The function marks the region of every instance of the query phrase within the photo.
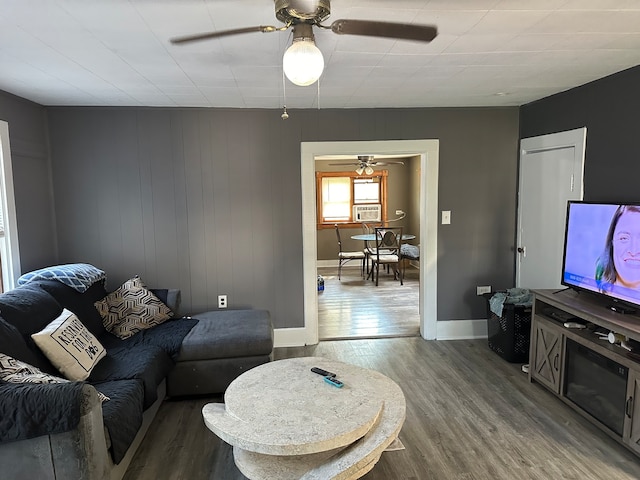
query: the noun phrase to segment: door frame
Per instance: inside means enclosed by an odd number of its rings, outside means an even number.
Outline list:
[[[4,238],[0,238],[0,253],[2,260],[1,272],[4,291],[14,288],[21,271],[17,225],[17,216],[16,212],[12,164],[8,122],[0,120],[0,206],[2,210],[4,227]]]
[[[573,180],[574,186],[578,193],[580,199],[583,199],[584,191],[584,169],[586,146],[586,141],[587,127],[582,127],[576,129],[532,137],[523,138],[520,142],[520,162],[519,167],[517,219],[516,241],[515,282],[516,286],[520,286],[520,257],[517,248],[521,246],[522,222],[520,195],[524,180],[521,174],[521,166],[526,155],[531,154],[572,148],[574,152],[574,163],[579,162],[579,168],[573,170],[576,174]]]
[[[316,202],[315,187],[315,157],[323,155],[358,155],[364,152],[381,155],[402,154],[408,156],[419,156],[421,164],[420,185],[420,231],[421,245],[420,268],[420,331],[422,338],[435,340],[437,320],[437,218],[439,147],[439,140],[395,140],[391,141],[315,142],[301,142],[302,225],[303,231],[303,263],[304,327],[300,329],[278,329],[278,345],[287,346],[317,344],[319,340],[318,329]]]

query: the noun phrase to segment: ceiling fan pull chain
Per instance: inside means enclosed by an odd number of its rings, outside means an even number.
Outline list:
[[[286,107],[286,86],[284,70],[283,71],[282,76],[283,82],[283,112],[281,115],[282,120],[287,120],[289,117]]]

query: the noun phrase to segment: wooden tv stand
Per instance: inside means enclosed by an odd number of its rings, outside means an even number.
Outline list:
[[[606,301],[591,294],[567,290],[559,292],[555,290],[534,290],[534,301],[531,326],[529,380],[539,383],[548,389],[562,400],[612,437],[620,442],[640,456],[640,362],[627,355],[627,350],[616,344],[612,344],[596,335],[592,328],[584,329],[572,329],[564,326],[567,317],[574,317],[640,342],[640,315],[623,314],[608,310]],[[578,406],[566,397],[566,351],[568,338],[585,347],[628,368],[623,434],[619,435]]]

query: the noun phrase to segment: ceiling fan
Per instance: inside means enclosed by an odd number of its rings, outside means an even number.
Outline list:
[[[330,16],[330,0],[274,0],[276,17],[285,26],[255,26],[189,35],[171,39],[172,44],[180,44],[202,40],[212,39],[239,34],[258,32],[268,33],[293,29],[293,42],[283,56],[283,69],[289,80],[296,85],[305,86],[313,84],[320,76],[324,67],[324,60],[320,51],[315,45],[313,27],[327,29],[341,35],[356,35],[378,37],[425,42],[431,42],[437,35],[437,27],[432,25],[423,25],[364,20],[339,19],[328,25],[321,24]]]
[[[374,167],[378,166],[395,165],[404,165],[404,162],[400,161],[393,161],[389,160],[381,161],[375,161],[373,155],[358,155],[358,160],[355,162],[340,163],[334,164],[329,164],[333,166],[352,165],[358,167],[354,170],[360,175],[364,172],[365,174],[370,175],[374,172]]]

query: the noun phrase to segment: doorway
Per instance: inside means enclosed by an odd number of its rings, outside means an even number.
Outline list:
[[[439,140],[408,140],[404,141],[323,142],[305,142],[301,144],[301,168],[303,231],[304,308],[304,327],[298,332],[291,332],[291,336],[298,334],[303,344],[318,344],[318,327],[317,270],[316,206],[315,187],[315,157],[325,155],[357,155],[363,152],[373,152],[383,155],[401,154],[408,156],[419,156],[421,164],[420,187],[420,233],[421,243],[419,293],[420,327],[421,336],[426,339],[436,339],[437,304],[437,232],[438,158]],[[289,337],[290,343],[295,340]]]
[[[322,278],[324,289],[318,291],[318,328],[320,341],[341,339],[405,337],[420,335],[419,296],[419,271],[417,259],[413,262],[405,261],[402,286],[393,270],[383,268],[380,272],[378,285],[369,277],[370,259],[364,269],[361,260],[349,261],[342,269],[342,276],[338,279],[337,250],[337,237],[333,222],[317,229],[317,259],[318,273]],[[362,223],[338,225],[343,251],[354,252],[364,255],[367,247],[374,248],[374,243],[352,238],[369,232],[373,226],[385,224],[390,227],[403,227],[403,234],[407,237],[402,244],[420,245],[419,229],[419,200],[420,158],[416,156],[385,155],[369,152],[376,162],[371,173],[373,181],[350,179],[348,188],[343,176],[338,183],[342,187],[340,196],[332,199],[351,202],[351,195],[356,195],[356,184],[361,186],[359,201],[367,194],[370,202],[383,205],[378,218],[370,214],[370,219]],[[330,179],[326,183],[332,183],[333,175],[362,175],[352,171],[361,167],[358,157],[339,156],[315,157],[316,175]],[[336,194],[335,190],[326,189],[323,195]],[[323,212],[322,208],[318,204],[318,212]]]
[[[520,164],[519,185],[516,273],[516,287],[538,289],[562,288],[560,283],[567,204],[567,200],[583,200],[583,177],[586,136],[586,127],[564,132],[522,139]]]

